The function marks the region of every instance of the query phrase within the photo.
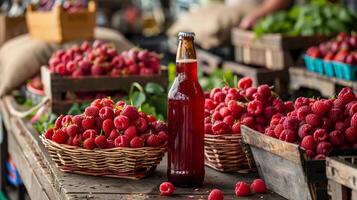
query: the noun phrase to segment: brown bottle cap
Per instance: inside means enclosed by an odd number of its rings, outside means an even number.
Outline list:
[[[179,39],[181,37],[186,37],[184,38],[190,37],[191,38],[195,37],[195,33],[193,32],[179,32],[178,35]]]

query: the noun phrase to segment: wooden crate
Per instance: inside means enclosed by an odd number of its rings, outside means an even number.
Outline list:
[[[337,156],[335,157],[327,157],[326,162],[326,173],[328,180],[328,192],[332,200],[357,200],[357,156]]]
[[[202,68],[203,72],[208,75],[212,73],[215,70],[221,68],[223,60],[222,58],[209,52],[204,50],[199,49],[196,51],[197,55],[198,67]]]
[[[67,111],[74,102],[73,100],[67,100],[65,97],[68,92],[102,92],[121,91],[123,90],[128,91],[132,83],[136,82],[142,85],[144,85],[150,82],[154,82],[166,88],[168,83],[167,73],[167,69],[163,67],[160,73],[155,75],[149,76],[144,76],[136,75],[115,77],[103,76],[96,77],[92,76],[86,76],[79,78],[75,78],[68,76],[63,77],[56,74],[51,73],[47,66],[43,66],[45,67],[41,67],[41,75],[45,93],[51,100],[52,112],[59,114]]]
[[[26,21],[24,16],[14,17],[9,17],[3,14],[0,14],[0,45],[7,41],[8,40],[16,36],[26,33],[27,31]]]
[[[296,144],[288,143],[265,135],[249,128],[245,126],[241,126],[243,142],[249,145],[252,152],[259,175],[265,180],[267,187],[271,190],[288,199],[295,200],[321,200],[328,199],[326,186],[327,182],[325,171],[325,160],[308,160],[305,151]]]
[[[275,87],[274,89],[278,94],[283,95],[287,90],[286,86],[288,82],[288,72],[286,69],[276,70],[272,70],[264,68],[255,67],[230,61],[224,61],[221,67],[225,70],[230,70],[235,74],[243,77],[246,76],[251,77],[253,80],[253,85],[256,86],[263,84],[274,85]]]
[[[238,62],[266,67],[270,69],[281,69],[298,64],[301,53],[309,47],[321,43],[329,38],[325,36],[285,36],[281,34],[266,34],[257,39],[254,32],[250,31],[243,30],[236,28],[232,30],[232,43],[235,48],[235,60]]]
[[[338,93],[340,89],[344,87],[348,87],[352,88],[357,93],[357,81],[350,81],[318,74],[316,73],[307,71],[305,67],[289,67],[290,81],[290,88],[294,91],[298,91],[299,89],[306,88],[316,90],[320,92],[322,96],[326,97],[330,97],[334,96]]]
[[[28,7],[26,15],[26,20],[29,32],[32,38],[45,41],[59,43],[72,40],[79,40],[92,39],[94,36],[94,30],[96,22],[96,6],[94,1],[88,1],[88,10],[72,13],[68,13],[63,10],[61,6],[57,6],[51,11],[46,12],[42,11],[35,11],[32,5]]]

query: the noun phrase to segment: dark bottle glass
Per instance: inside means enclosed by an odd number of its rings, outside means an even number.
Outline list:
[[[179,40],[178,48],[176,58],[176,77],[168,95],[168,122],[169,132],[168,155],[168,164],[167,175],[170,182],[177,186],[186,187],[193,187],[202,185],[205,176],[204,165],[204,95],[201,87],[198,81],[197,68],[197,63],[196,54],[193,41],[194,39],[194,33],[180,32],[178,36]]]

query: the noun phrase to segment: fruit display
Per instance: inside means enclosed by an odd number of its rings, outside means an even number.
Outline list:
[[[343,32],[335,38],[329,41],[322,43],[318,46],[313,46],[308,49],[304,58],[306,66],[309,71],[315,72],[326,75],[332,77],[336,77],[348,80],[355,80],[356,78],[357,52],[357,35],[353,33],[349,35]]]
[[[315,159],[324,159],[332,149],[357,149],[357,97],[350,88],[343,88],[336,99],[316,99],[301,97],[297,98],[294,104],[294,110],[290,112],[285,116],[281,115],[274,116],[270,122],[270,126],[265,130],[265,134],[272,137],[277,138],[286,142],[294,143],[298,144],[305,149],[309,157]]]
[[[60,50],[54,53],[50,59],[48,64],[51,71],[52,72],[62,76],[82,77],[83,76],[110,76],[115,77],[125,75],[140,75],[147,76],[159,73],[160,69],[160,58],[156,53],[145,50],[132,49],[119,54],[112,44],[96,40],[92,44],[86,41],[79,45],[75,45],[66,50]]]
[[[254,31],[257,36],[260,36],[266,33],[280,33],[293,36],[300,35],[304,36],[321,35],[332,35],[341,32],[349,32],[357,29],[357,26],[355,22],[357,19],[357,13],[339,4],[328,3],[327,1],[320,1],[318,2],[314,2],[304,5],[297,5],[286,11],[280,11],[267,16],[258,22],[254,27]]]
[[[223,135],[224,134],[240,134],[240,125],[245,125],[258,131],[263,132],[269,124],[271,118],[278,113],[287,113],[294,109],[291,101],[284,102],[273,94],[269,86],[265,84],[257,87],[252,87],[252,79],[248,77],[239,80],[237,88],[231,88],[226,86],[222,88],[215,88],[206,94],[205,105],[205,134]]]
[[[83,114],[73,116],[69,115],[61,115],[56,119],[54,127],[49,129],[44,133],[44,137],[59,144],[65,144],[73,146],[82,147],[86,149],[92,149],[96,148],[103,149],[119,147],[128,147],[132,148],[149,147],[157,147],[166,143],[168,138],[167,131],[167,127],[165,123],[161,121],[157,121],[152,115],[146,115],[144,112],[138,111],[136,107],[126,104],[122,101],[114,102],[108,98],[94,100],[85,110]]]

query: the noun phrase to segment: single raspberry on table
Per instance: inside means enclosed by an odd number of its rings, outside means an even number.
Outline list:
[[[247,106],[247,110],[249,114],[257,116],[261,114],[263,111],[263,105],[261,101],[257,100],[252,100],[254,101],[249,102]]]
[[[66,143],[66,142],[68,138],[68,136],[63,130],[59,129],[55,131],[52,137],[52,141],[53,141],[59,144],[63,144]]]
[[[301,139],[308,135],[311,135],[313,133],[314,129],[310,124],[304,124],[300,126],[298,132],[298,134]]]
[[[329,136],[326,130],[324,129],[316,129],[314,133],[313,134],[313,138],[316,139],[314,140],[318,142],[327,141],[329,137]]]
[[[313,136],[309,135],[307,135],[307,136],[303,138],[301,144],[300,143],[301,147],[302,147],[307,150],[311,150],[314,151],[317,145],[316,141],[314,140]]]
[[[160,195],[165,196],[171,196],[174,192],[175,188],[173,184],[169,182],[164,182],[160,185],[159,189],[160,191]]]
[[[102,149],[108,148],[107,147],[108,145],[106,137],[102,135],[100,135],[95,138],[95,142],[96,146],[97,146]]]
[[[257,193],[266,193],[266,186],[265,182],[261,179],[255,179],[251,184],[250,188],[252,192]]]
[[[129,147],[130,145],[130,141],[128,137],[124,135],[120,135],[122,136],[118,136],[114,141],[115,145],[115,147]]]
[[[213,189],[210,193],[208,197],[208,200],[223,200],[224,198],[221,190],[217,189]]]
[[[130,143],[130,147],[135,148],[139,148],[144,146],[143,144],[144,142],[142,138],[137,136],[135,137],[132,139],[131,139]]]
[[[355,144],[353,143],[357,142],[357,127],[350,127],[346,129],[345,133],[345,137],[350,144]]]
[[[91,150],[95,148],[95,139],[93,138],[88,138],[84,140],[83,145],[84,148],[87,149]]]
[[[243,182],[237,182],[235,188],[235,192],[236,196],[240,197],[242,196],[246,196],[250,195],[251,191],[250,193],[250,187],[247,183]]]
[[[238,88],[242,89],[246,89],[252,86],[253,80],[249,77],[243,77],[245,78],[241,78],[238,82]]]

